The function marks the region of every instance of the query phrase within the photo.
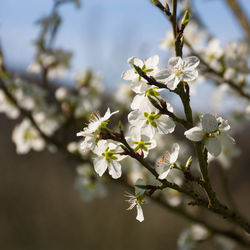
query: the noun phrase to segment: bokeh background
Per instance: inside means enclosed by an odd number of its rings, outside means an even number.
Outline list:
[[[30,153],[24,156],[16,155],[14,145],[11,141],[11,132],[15,124],[4,116],[0,116],[0,249],[7,250],[31,249],[36,250],[76,250],[80,249],[95,250],[124,250],[147,249],[151,250],[176,249],[176,242],[179,234],[188,223],[174,215],[153,204],[145,206],[145,222],[139,224],[135,219],[135,211],[130,212],[126,211],[127,205],[124,201],[124,187],[109,185],[109,194],[106,198],[87,203],[82,200],[80,194],[75,188],[75,165],[59,154],[52,155],[47,152],[39,153]],[[55,45],[74,52],[71,70],[61,83],[67,85],[72,84],[71,79],[77,69],[92,69],[97,72],[101,72],[109,93],[113,92],[121,80],[120,75],[123,70],[127,69],[127,58],[134,55],[142,58],[146,58],[156,53],[160,55],[163,64],[167,59],[166,52],[160,51],[158,47],[159,41],[164,37],[166,29],[170,28],[166,18],[147,0],[83,0],[81,9],[77,10],[70,5],[62,7],[60,11],[63,17],[63,24],[59,32]],[[52,4],[52,0],[0,0],[0,37],[8,68],[15,72],[25,73],[27,67],[33,60],[35,51],[31,44],[38,34],[38,28],[33,22],[50,11]],[[243,32],[223,0],[195,0],[195,7],[199,12],[207,26],[214,36],[219,38],[223,44],[243,36]],[[232,168],[227,172],[231,190],[240,210],[249,218],[250,199],[248,191],[250,187],[249,178],[250,171],[249,166],[250,158],[248,145],[250,140],[249,126],[245,126],[236,136],[236,140],[242,151],[242,156],[235,160]],[[192,103],[196,110],[215,110],[210,101],[212,89],[209,84],[198,88],[200,95],[193,98]],[[218,171],[215,164],[211,166],[211,177],[218,190],[219,197],[223,195],[218,178]],[[240,2],[248,15],[250,11],[249,0],[241,0]],[[205,247],[201,244],[199,249],[214,249]]]

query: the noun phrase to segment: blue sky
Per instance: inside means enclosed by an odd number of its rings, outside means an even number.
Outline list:
[[[84,0],[82,8],[78,10],[72,5],[66,5],[59,10],[63,18],[63,23],[56,42],[56,46],[71,50],[74,54],[70,76],[78,69],[82,69],[91,68],[98,72],[102,72],[104,76],[104,80],[107,85],[112,88],[121,80],[120,75],[122,71],[128,68],[127,59],[131,56],[135,56],[146,58],[153,54],[157,53],[166,59],[166,54],[158,49],[158,42],[164,37],[166,30],[170,28],[167,19],[147,0]],[[37,37],[38,27],[33,23],[38,18],[49,13],[53,0],[1,0],[0,17],[0,32],[1,42],[4,49],[5,55],[8,65],[25,69],[32,60],[34,56],[34,50],[30,43]],[[242,36],[240,26],[234,21],[223,0],[195,0],[196,7],[203,17],[205,23],[215,36],[221,39],[223,43]],[[250,14],[250,9],[249,0],[240,0],[246,11]]]

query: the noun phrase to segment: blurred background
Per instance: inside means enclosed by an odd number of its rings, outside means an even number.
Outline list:
[[[75,187],[75,165],[59,154],[52,155],[48,152],[38,153],[33,152],[23,156],[17,155],[11,137],[11,132],[16,123],[7,119],[4,115],[0,115],[0,249],[9,250],[29,249],[36,250],[44,249],[53,250],[76,250],[80,249],[95,250],[124,250],[147,249],[152,250],[175,249],[178,236],[188,223],[182,219],[153,204],[144,207],[146,222],[138,223],[135,219],[135,211],[130,212],[126,211],[127,205],[124,201],[124,187],[109,185],[109,195],[102,199],[97,199],[89,203],[84,202]],[[159,49],[159,41],[165,36],[166,30],[170,28],[167,19],[147,0],[83,0],[81,9],[77,10],[73,5],[65,5],[59,10],[63,18],[63,22],[54,45],[74,52],[70,71],[60,83],[70,86],[72,77],[78,69],[91,69],[102,74],[104,84],[109,93],[113,94],[121,80],[120,76],[122,71],[128,69],[127,59],[132,56],[147,58],[153,54],[159,54],[162,65],[166,64],[169,54]],[[28,66],[34,59],[35,52],[32,42],[36,37],[39,31],[33,21],[50,12],[53,0],[1,0],[0,17],[0,38],[7,66],[12,72],[25,73]],[[224,44],[232,40],[239,39],[245,34],[223,0],[195,0],[194,3],[210,32]],[[249,149],[250,134],[248,123],[236,136],[236,141],[242,151],[242,156],[235,160],[233,166],[227,173],[231,190],[241,212],[249,217],[250,200],[248,191],[250,187],[249,176],[249,164],[250,160]],[[216,111],[211,102],[212,87],[208,84],[198,86],[199,96],[195,95],[192,101],[194,110]],[[218,170],[215,163],[211,165],[211,176],[220,198],[223,194],[218,178]],[[240,3],[249,16],[250,8],[249,0],[241,0]],[[205,246],[201,244],[198,249],[213,249],[213,247]]]

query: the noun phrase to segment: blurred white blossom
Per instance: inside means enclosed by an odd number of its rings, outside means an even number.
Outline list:
[[[19,154],[25,154],[29,152],[32,149],[36,151],[42,151],[45,147],[46,145],[44,140],[40,137],[39,133],[31,124],[29,120],[25,119],[13,129],[12,138],[13,141],[16,145],[16,152]]]

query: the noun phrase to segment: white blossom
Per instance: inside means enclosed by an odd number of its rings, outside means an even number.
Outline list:
[[[158,178],[162,180],[166,178],[167,178],[168,175],[171,169],[174,165],[178,158],[179,154],[180,147],[179,144],[175,143],[174,143],[170,151],[166,151],[162,159],[158,164],[158,166],[156,166],[156,170],[159,175],[159,177]]]
[[[49,79],[58,78],[62,78],[69,67],[70,61],[72,55],[70,52],[66,52],[62,50],[58,49],[58,50],[47,52],[42,52],[37,55],[35,61],[30,64],[27,69],[28,72],[32,74],[37,74],[41,73],[43,69],[46,69],[48,73],[47,74],[47,75]]]
[[[155,79],[159,82],[160,82],[166,85],[169,89],[173,90],[176,88],[180,81],[184,81],[189,82],[195,80],[198,76],[198,72],[196,69],[200,62],[198,58],[194,56],[191,56],[183,59],[180,57],[173,57],[169,59],[168,64],[169,68],[160,71],[155,75]]]
[[[184,35],[185,39],[186,40],[190,43],[191,43],[194,48],[200,48],[204,42],[208,38],[208,34],[205,30],[201,29],[197,23],[190,20],[184,31]],[[174,47],[175,41],[174,35],[172,30],[168,30],[163,40],[160,41],[159,45],[160,49],[165,50]],[[187,9],[186,7],[185,11]]]
[[[125,80],[136,81],[141,81],[142,79],[135,69],[134,66],[135,65],[141,68],[141,70],[149,76],[154,76],[159,70],[157,66],[159,62],[159,57],[158,55],[154,55],[149,58],[143,61],[140,59],[136,57],[132,57],[128,59],[128,62],[131,68],[132,69],[123,72],[121,77]]]
[[[137,133],[148,135],[151,139],[156,133],[165,134],[171,133],[173,132],[175,128],[175,124],[172,119],[168,116],[166,115],[162,115],[156,111],[155,107],[152,112],[143,112],[143,110],[139,110],[139,109],[133,111],[129,113],[128,118],[129,123],[131,124],[130,129],[131,133],[134,134],[139,134]],[[174,111],[173,110],[170,104],[167,104],[167,107],[170,112]]]
[[[160,97],[159,91],[161,90],[156,87],[151,87],[144,92],[138,93],[133,99],[130,106],[132,110],[136,110],[138,109],[143,112],[143,111],[150,112],[155,110],[156,109],[152,104],[149,99],[149,97],[153,98],[154,99]]]
[[[57,88],[55,92],[55,96],[58,101],[62,101],[66,99],[68,95],[68,90],[64,87],[61,87]]]
[[[102,76],[100,73],[96,74],[92,74],[94,73],[90,70],[77,70],[77,71],[74,77],[74,81],[77,83],[80,88],[83,88],[88,89],[88,92],[93,91],[99,93],[102,91],[101,80],[102,80]]]
[[[113,115],[119,112],[120,111],[116,111],[111,113],[109,107],[106,112],[102,118],[98,112],[91,114],[90,119],[90,121],[87,127],[84,128],[82,132],[77,133],[77,136],[81,136],[85,137],[84,141],[81,144],[81,148],[84,152],[85,151],[89,149],[93,150],[99,138],[99,134],[101,130],[101,128],[105,128],[108,123],[108,119]]]
[[[221,58],[223,54],[223,50],[220,45],[220,41],[217,39],[211,39],[208,43],[208,45],[201,49],[200,48],[200,52],[205,60],[209,63],[212,68],[216,69],[221,68],[221,64],[219,63],[219,59]]]
[[[25,119],[19,124],[14,128],[12,135],[12,139],[16,145],[16,149],[17,153],[21,154],[25,154],[29,152],[32,149],[36,151],[41,151],[45,148],[45,144],[44,140],[40,137],[39,133],[31,124],[29,120]]]
[[[147,136],[147,135],[136,133],[137,134],[132,134],[131,137],[126,137],[126,139],[130,145],[134,150],[135,151],[144,156],[145,159],[148,155],[149,151],[150,150],[156,147],[156,145],[157,145],[155,140]]]
[[[6,96],[2,90],[0,90],[0,113],[5,113],[8,118],[11,119],[17,119],[20,113],[19,111],[7,96]]]
[[[144,218],[142,207],[141,205],[144,204],[144,190],[135,186],[135,195],[129,193],[125,193],[125,195],[128,199],[129,200],[125,200],[131,205],[128,206],[130,207],[126,209],[128,210],[132,210],[136,205],[137,213],[136,219],[140,222],[141,222],[145,219]],[[136,185],[145,185],[145,181],[142,179],[138,179],[135,184]]]
[[[190,21],[186,27],[184,31],[184,38],[191,44],[193,48],[201,48],[201,47],[208,38],[208,34],[206,30],[200,28],[200,27],[196,22],[192,21]]]
[[[107,169],[112,178],[116,179],[120,177],[121,177],[122,172],[121,168],[121,164],[118,162],[122,160],[127,156],[119,154],[122,152],[122,151],[119,145],[112,143],[110,143],[104,140],[100,140],[97,144],[97,145],[93,150],[93,152],[98,156],[94,158],[94,168],[96,172],[99,176],[102,176]]]
[[[231,42],[227,45],[225,49],[224,58],[223,58],[227,67],[228,68],[232,68],[237,71],[240,72],[242,72],[249,73],[248,62],[248,57],[249,49],[247,43],[244,41],[241,41],[237,42]]]
[[[36,111],[32,114],[34,119],[41,130],[42,131],[47,135],[51,135],[58,129],[61,122],[60,119],[62,117],[58,116],[57,115],[57,114],[48,108],[45,112],[45,110],[40,110]]]
[[[219,162],[223,168],[227,169],[231,167],[233,162],[233,159],[239,156],[241,153],[240,149],[233,143],[231,138],[224,134],[218,137],[218,138],[221,144],[221,152],[219,156],[217,157],[212,156],[214,155],[208,154],[208,162],[215,160]]]
[[[204,114],[201,118],[201,127],[194,127],[188,130],[184,133],[187,138],[192,141],[200,141],[204,140],[205,146],[207,148],[208,152],[214,156],[218,156],[221,152],[221,143],[219,138],[220,136],[224,136],[228,138],[231,142],[232,143],[234,143],[234,139],[227,133],[230,128],[230,126],[227,121],[222,119],[221,117],[217,118],[214,116],[210,114]]]

